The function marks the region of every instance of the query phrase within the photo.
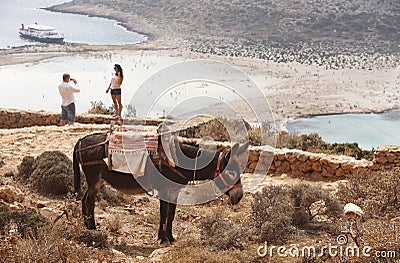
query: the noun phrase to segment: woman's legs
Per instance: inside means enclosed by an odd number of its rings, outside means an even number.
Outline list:
[[[118,113],[117,113],[119,117],[121,117],[122,111],[123,105],[122,107],[121,95],[116,95],[116,99],[118,104]]]
[[[118,107],[117,96],[119,95],[111,95],[112,98],[115,111],[115,115],[118,115]]]
[[[113,102],[115,111],[115,114],[121,117],[122,109],[121,95],[111,95],[112,97]]]

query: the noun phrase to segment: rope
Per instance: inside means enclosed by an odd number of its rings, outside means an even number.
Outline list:
[[[201,151],[202,150],[198,149],[196,154],[195,163],[193,174],[193,178],[192,183],[194,186],[196,177],[197,166],[197,162],[199,155],[199,154]]]

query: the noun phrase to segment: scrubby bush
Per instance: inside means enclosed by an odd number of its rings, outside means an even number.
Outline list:
[[[292,223],[293,218],[294,208],[291,202],[287,186],[271,186],[263,188],[261,193],[257,193],[254,198],[252,205],[253,217],[253,221],[255,228],[256,234],[261,242],[267,241],[273,243],[279,243],[285,241],[291,235],[295,233],[295,229]]]
[[[363,159],[372,160],[373,158],[374,150],[364,150],[359,147],[357,143],[333,143],[331,144],[324,141],[322,139],[317,133],[301,135],[290,134],[286,132],[281,131],[276,138],[276,148],[282,148],[297,149],[305,151],[314,152],[318,152],[330,154],[341,154],[353,157],[357,159]]]
[[[360,237],[364,245],[368,244],[369,246],[373,248],[372,254],[376,251],[395,251],[398,260],[400,257],[400,248],[399,237],[400,225],[390,221],[386,220],[369,219],[361,225]]]
[[[99,248],[106,248],[109,246],[107,234],[103,232],[95,230],[85,230],[83,234],[80,238],[81,242],[82,242],[88,246]]]
[[[210,246],[214,250],[226,250],[232,248],[243,249],[244,235],[243,231],[231,221],[223,218],[218,214],[210,216],[207,216],[202,223],[201,228],[202,228],[201,235],[203,245]]]
[[[321,215],[326,215],[332,217],[339,217],[341,210],[339,202],[328,193],[322,190],[317,186],[313,186],[305,184],[296,184],[290,188],[290,193],[293,205],[295,209],[293,216],[293,222],[295,226],[302,228],[307,228],[314,218]]]
[[[72,191],[72,179],[73,175],[72,164],[71,160],[63,153],[59,151],[46,151],[37,157],[33,165],[33,170],[29,178],[29,182],[33,185],[31,186],[40,193],[43,194],[60,196],[65,195],[70,191]]]
[[[36,235],[38,232],[38,230],[48,224],[48,222],[46,218],[38,214],[35,210],[31,209],[27,209],[23,211],[12,211],[8,206],[2,205],[0,207],[0,233],[4,235],[13,223],[15,225],[18,232],[22,237],[26,237],[29,235]]]
[[[365,214],[365,218],[385,218],[389,219],[400,216],[400,168],[395,168],[395,169],[384,171],[376,171],[372,172],[368,170],[359,170],[351,177],[350,177],[348,182],[340,185],[338,193],[338,198],[344,203],[353,203],[361,207]]]
[[[251,145],[259,146],[264,145],[269,145],[273,147],[277,146],[276,145],[276,137],[277,135],[276,130],[272,124],[268,122],[262,122],[261,126],[260,127],[256,126],[251,126],[248,130],[249,141]]]
[[[213,119],[205,124],[192,130],[191,132],[186,131],[179,135],[194,138],[202,138],[208,136],[217,141],[239,141],[247,137],[251,145],[258,146],[264,144],[279,148],[297,149],[305,151],[332,154],[340,154],[350,156],[359,160],[363,158],[369,160],[373,160],[374,149],[370,150],[364,150],[359,147],[357,143],[326,143],[317,133],[298,135],[288,133],[284,131],[277,133],[276,130],[271,123],[265,122],[262,123],[261,127],[253,127],[244,120],[219,118],[220,119]]]
[[[93,248],[84,246],[75,242],[64,239],[60,234],[57,229],[50,227],[46,227],[39,230],[36,236],[29,236],[24,238],[11,234],[7,234],[0,239],[0,254],[1,262],[69,262],[73,263],[84,262],[111,262],[111,259],[107,251],[95,250]]]
[[[115,114],[115,109],[111,106],[107,108],[102,101],[91,101],[90,103],[91,105],[88,111],[89,114],[99,114],[110,115]]]
[[[290,186],[272,186],[264,187],[261,193],[257,193],[254,198],[252,205],[253,221],[254,229],[258,237],[260,242],[267,241],[273,243],[281,243],[287,240],[291,235],[297,233],[298,229],[317,231],[326,230],[330,233],[337,234],[338,228],[338,224],[333,224],[331,219],[338,218],[341,210],[339,203],[336,199],[322,189],[318,187],[305,184]],[[317,220],[317,216],[325,217]]]
[[[25,156],[21,162],[21,164],[17,166],[18,174],[17,173],[18,178],[24,181],[28,180],[33,170],[33,165],[35,161],[35,158],[32,156]]]
[[[125,109],[124,108],[125,112],[125,116],[128,117],[136,117],[137,113],[135,106],[131,104],[129,104],[124,107]]]
[[[107,205],[120,205],[126,202],[124,195],[120,192],[115,190],[108,185],[104,184],[103,187],[101,187],[97,195],[97,201],[101,201],[102,200],[106,201]]]

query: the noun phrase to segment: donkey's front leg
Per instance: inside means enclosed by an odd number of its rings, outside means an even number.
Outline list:
[[[161,241],[161,244],[169,244],[169,241],[166,234],[167,227],[166,222],[168,210],[168,203],[160,199],[160,222],[158,234],[158,239],[162,240]]]
[[[173,238],[172,231],[173,222],[174,218],[176,209],[176,204],[174,203],[168,203],[167,216],[167,222],[166,231],[166,235],[170,243],[174,242],[176,240]]]

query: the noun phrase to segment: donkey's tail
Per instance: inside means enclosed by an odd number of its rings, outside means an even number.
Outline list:
[[[79,151],[80,139],[76,144],[74,148],[73,157],[73,162],[74,180],[74,190],[77,196],[80,197],[81,195],[81,179],[79,163],[78,157]]]

